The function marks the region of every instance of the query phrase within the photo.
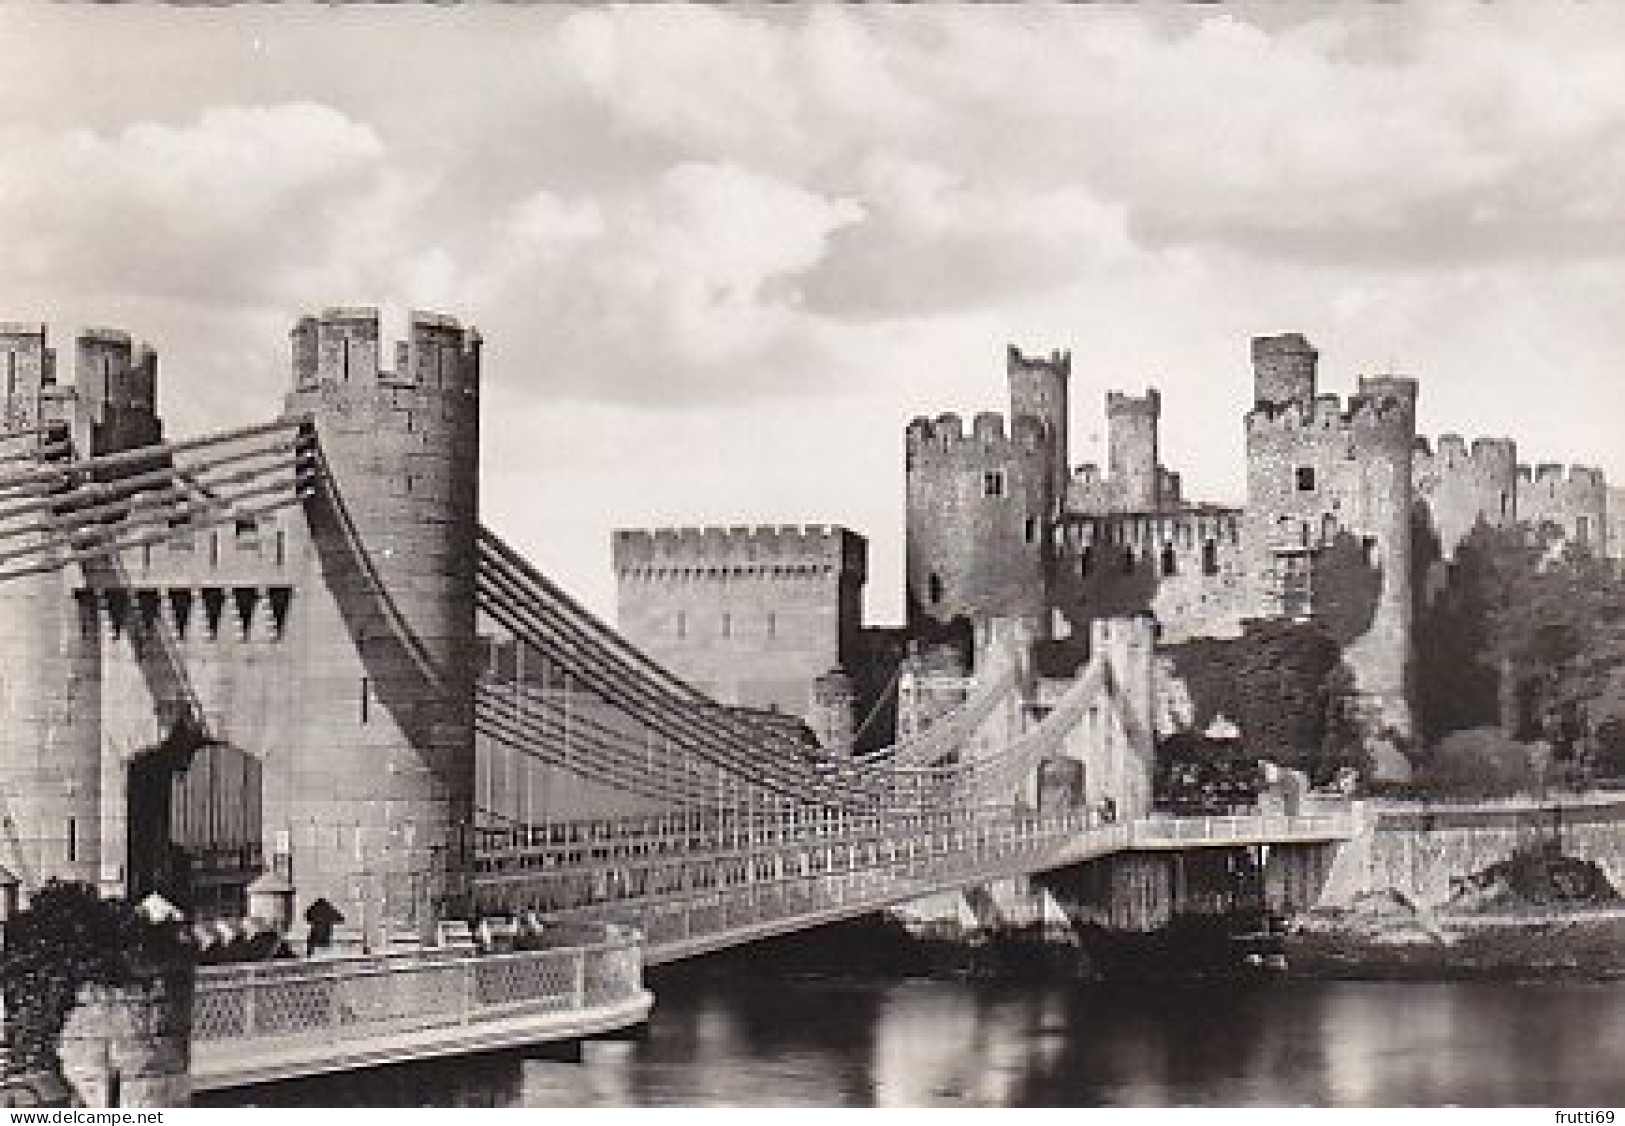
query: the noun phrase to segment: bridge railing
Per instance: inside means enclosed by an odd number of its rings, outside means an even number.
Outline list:
[[[367,1040],[528,1016],[565,1015],[638,1001],[643,995],[641,935],[630,927],[605,926],[598,941],[554,948],[484,955],[444,950],[373,958],[331,958],[203,968],[199,971],[193,1005],[194,1071],[228,1070],[248,1057],[300,1051],[301,1044]]]
[[[1144,819],[1133,822],[1130,829],[1130,847],[1143,848],[1168,847],[1191,844],[1289,843],[1293,841],[1329,840],[1346,839],[1354,834],[1353,812],[1303,815],[1284,815],[1270,814],[1203,817],[1165,817]]]

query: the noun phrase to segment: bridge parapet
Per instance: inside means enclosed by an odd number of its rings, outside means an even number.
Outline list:
[[[596,941],[557,948],[478,956],[435,950],[386,957],[318,959],[208,968],[199,972],[194,1001],[192,1069],[193,1089],[214,1089],[421,1058],[580,1037],[642,1022],[653,1001],[643,986],[641,936],[629,927],[601,927]]]

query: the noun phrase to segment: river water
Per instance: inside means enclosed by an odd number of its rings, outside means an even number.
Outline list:
[[[519,1051],[285,1083],[210,1097],[215,1104],[402,1106],[658,1106],[757,1105],[891,1107],[982,1106],[1618,1106],[1625,1103],[1625,981],[1549,981],[1540,983],[1320,981],[1285,978],[1150,987],[1106,986],[1085,983],[863,978],[784,972],[741,972],[736,965],[725,974],[701,969],[655,978],[658,1006],[642,1039],[588,1043],[581,1063],[552,1061]]]

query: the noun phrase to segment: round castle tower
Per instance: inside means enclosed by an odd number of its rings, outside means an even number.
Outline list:
[[[325,587],[332,597],[301,599],[306,650],[302,686],[303,715],[290,717],[292,766],[281,810],[267,809],[267,822],[352,827],[295,843],[293,879],[302,902],[327,897],[352,923],[417,924],[460,907],[466,899],[474,773],[473,680],[476,663],[475,601],[479,435],[479,336],[447,316],[411,313],[408,339],[395,346],[394,371],[382,367],[377,310],[333,309],[301,320],[291,332],[294,385],[286,409],[312,415],[328,484],[309,504],[311,584]]]
[[[1411,551],[1412,455],[1415,444],[1416,381],[1395,376],[1362,377],[1345,411],[1336,395],[1281,400],[1281,394],[1313,387],[1313,349],[1297,335],[1254,341],[1257,407],[1245,417],[1249,498],[1246,513],[1247,568],[1256,583],[1250,603],[1263,616],[1305,616],[1319,611],[1325,598],[1362,587],[1361,576],[1333,573],[1351,562],[1345,553],[1327,550],[1350,544],[1358,546],[1353,565],[1370,577],[1363,587],[1374,591],[1366,605],[1339,609],[1364,627],[1355,637],[1343,638],[1345,659],[1353,677],[1356,712],[1367,731],[1409,735],[1411,724],[1406,692],[1411,622]]]
[[[1043,421],[1029,414],[1016,415],[1007,434],[1002,416],[987,412],[977,416],[968,435],[958,415],[911,421],[906,433],[906,581],[910,623],[947,622],[962,616],[977,622],[992,617],[1023,617],[1040,623],[1047,617],[1047,544],[1052,506],[1054,462],[1049,432]]]

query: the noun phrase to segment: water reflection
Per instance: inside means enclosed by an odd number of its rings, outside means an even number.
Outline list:
[[[1625,1037],[1625,983],[1386,983],[1282,981],[1142,989],[928,980],[870,981],[732,973],[724,977],[699,974],[656,983],[660,1003],[643,1039],[589,1043],[579,1064],[510,1052],[275,1085],[209,1101],[270,1105],[649,1106],[1125,1106],[1618,1105],[1625,1097],[1615,1046]]]

